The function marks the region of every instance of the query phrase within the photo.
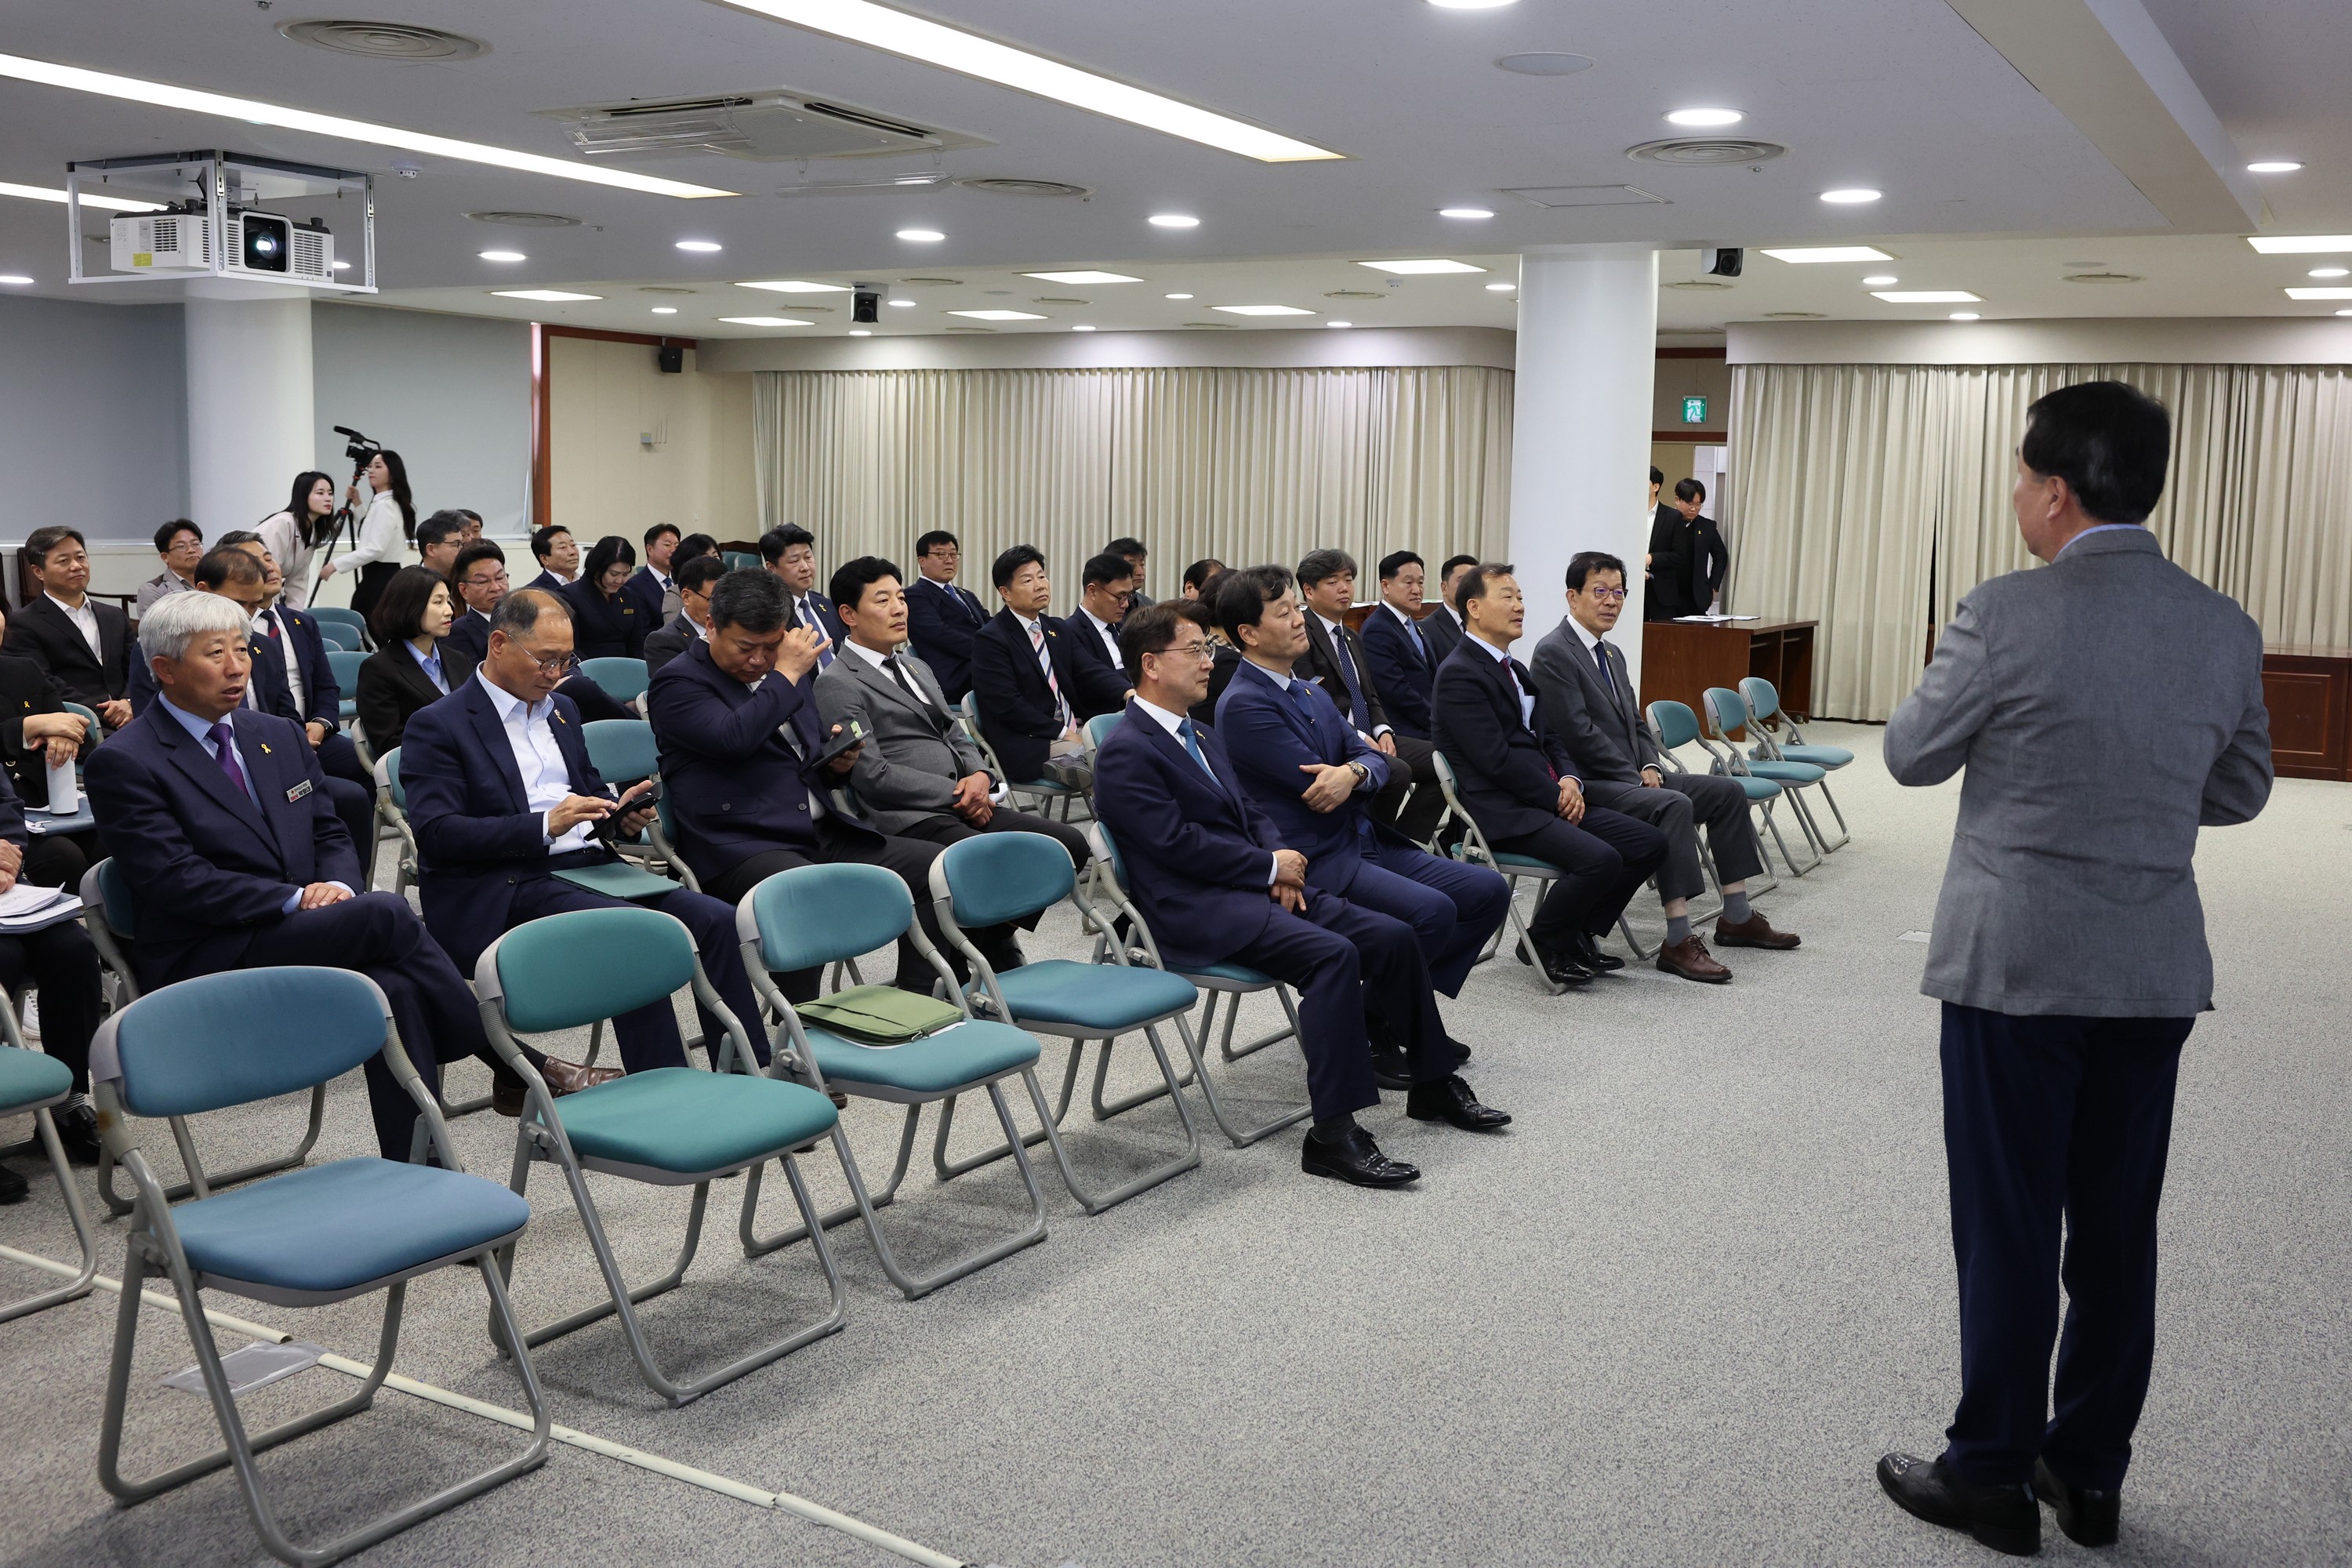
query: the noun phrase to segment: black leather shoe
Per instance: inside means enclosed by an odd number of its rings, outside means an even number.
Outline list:
[[[12,1205],[22,1201],[29,1194],[29,1185],[25,1177],[5,1165],[0,1165],[0,1205]]]
[[[1570,950],[1563,948],[1549,949],[1538,947],[1537,953],[1543,973],[1555,984],[1575,986],[1588,984],[1596,977],[1596,972],[1588,967]]]
[[[1908,1454],[1895,1453],[1884,1456],[1876,1467],[1877,1479],[1890,1498],[1907,1512],[1929,1523],[1967,1533],[1981,1544],[2008,1554],[2032,1555],[2040,1551],[2040,1511],[2031,1489],[2023,1485],[1986,1486],[1969,1482],[1950,1469],[1940,1458],[1931,1462]]]
[[[2085,1547],[2100,1547],[2114,1544],[2118,1537],[2120,1492],[2075,1487],[2059,1479],[2044,1461],[2037,1460],[2033,1483],[2034,1495],[2053,1508],[2060,1530],[2074,1542]]]
[[[1398,1091],[1408,1090],[1412,1086],[1408,1060],[1402,1051],[1375,1047],[1371,1052],[1372,1069],[1376,1083],[1381,1089]]]
[[[1458,1074],[1440,1079],[1414,1084],[1407,1095],[1406,1114],[1417,1121],[1443,1121],[1458,1129],[1475,1131],[1493,1131],[1511,1123],[1511,1115],[1481,1104],[1466,1083]]]
[[[1326,1142],[1310,1131],[1303,1142],[1301,1168],[1305,1173],[1340,1180],[1361,1186],[1381,1187],[1397,1186],[1418,1180],[1421,1173],[1413,1165],[1388,1158],[1380,1152],[1371,1137],[1360,1126],[1351,1126],[1338,1136]]]
[[[82,1166],[95,1166],[100,1161],[101,1147],[94,1110],[87,1104],[54,1109],[52,1114],[62,1146],[70,1163]]]
[[[1572,940],[1571,952],[1584,967],[1599,974],[1617,972],[1624,968],[1624,961],[1601,950],[1595,936],[1586,932],[1578,932]]]

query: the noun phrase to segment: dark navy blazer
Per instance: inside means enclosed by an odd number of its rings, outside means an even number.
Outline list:
[[[1006,608],[989,619],[975,634],[972,649],[972,689],[978,693],[982,731],[1013,783],[1033,782],[1043,776],[1052,741],[1062,733],[1050,691],[1029,637],[1011,611]],[[1037,616],[1058,686],[1074,717],[1079,712],[1081,676],[1066,629],[1054,616]]]
[[[1277,906],[1268,891],[1273,853],[1287,847],[1266,814],[1251,799],[1216,732],[1198,728],[1198,741],[1217,778],[1213,783],[1176,738],[1130,700],[1120,722],[1096,752],[1096,810],[1116,841],[1126,869],[1130,895],[1149,924],[1164,959],[1176,969],[1195,969],[1230,958],[1260,938]]]
[[[620,593],[622,596],[636,605],[639,611],[640,624],[647,632],[659,628],[667,618],[664,613],[665,592],[660,580],[650,566],[642,566],[625,582]]]
[[[699,879],[712,881],[756,853],[779,848],[814,850],[819,839],[809,798],[826,787],[820,770],[810,762],[821,749],[822,726],[814,693],[814,670],[796,683],[771,674],[755,691],[715,665],[707,642],[698,641],[655,673],[646,700],[660,752],[662,778],[680,850]],[[862,820],[842,813],[827,800],[826,811],[854,834],[869,836],[878,847],[882,837]],[[797,754],[778,731],[789,723],[801,745]]]
[[[1359,633],[1374,681],[1392,726],[1401,733],[1425,740],[1432,736],[1432,697],[1439,648],[1423,627],[1421,649],[1385,604],[1374,606]]]
[[[647,616],[637,602],[627,595],[625,584],[623,592],[608,599],[583,578],[558,590],[558,595],[571,612],[574,631],[574,651],[581,659],[607,657],[642,658],[644,636],[660,626],[658,616]]]
[[[916,653],[931,669],[950,702],[960,702],[971,687],[973,635],[990,617],[978,597],[956,584],[941,584],[919,575],[906,584],[908,615],[908,633]]]
[[[137,960],[143,983],[156,984],[237,966],[257,929],[278,923],[289,895],[315,881],[340,881],[358,893],[367,890],[357,854],[325,787],[327,779],[301,729],[289,720],[240,708],[230,719],[246,770],[261,803],[258,811],[214,758],[157,702],[89,755],[85,782],[107,850],[118,861],[138,901]]]
[[[459,601],[449,635],[443,639],[445,648],[455,647],[467,656],[469,664],[478,666],[486,658],[490,621]]]
[[[1122,664],[1114,661],[1100,634],[1080,608],[1059,623],[1077,676],[1078,689],[1069,694],[1078,718],[1082,721],[1105,713],[1120,711],[1132,683],[1128,679]]]
[[[1319,684],[1301,678],[1286,692],[1276,688],[1272,677],[1245,659],[1238,666],[1216,710],[1215,732],[1253,801],[1273,824],[1282,845],[1307,856],[1309,886],[1345,895],[1362,862],[1363,840],[1375,832],[1365,805],[1388,782],[1392,761],[1362,741]],[[1370,784],[1330,813],[1316,812],[1300,797],[1311,780],[1303,764],[1338,765],[1360,762],[1370,773]]]
[[[1535,832],[1558,817],[1559,778],[1576,774],[1575,765],[1564,744],[1545,727],[1540,701],[1535,709],[1532,731],[1523,721],[1513,680],[1485,643],[1466,634],[1440,668],[1435,684],[1435,742],[1455,773],[1458,796],[1485,834],[1509,838]],[[1532,694],[1536,689],[1531,674],[1514,658],[1508,666]]]

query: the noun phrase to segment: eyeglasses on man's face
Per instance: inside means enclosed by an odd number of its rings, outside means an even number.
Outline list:
[[[1163,651],[1162,657],[1200,661],[1213,659],[1214,645],[1204,637],[1172,644]]]
[[[1612,588],[1605,587],[1589,587],[1585,590],[1589,596],[1599,600],[1622,601],[1627,596],[1627,589],[1622,586]]]
[[[560,680],[579,670],[581,660],[576,652],[569,652],[550,658],[541,658],[532,654],[527,648],[522,650],[542,675]]]

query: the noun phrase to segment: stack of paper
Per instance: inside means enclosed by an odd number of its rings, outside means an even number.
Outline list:
[[[0,895],[0,934],[25,934],[78,917],[84,907],[77,891],[35,886],[20,882]]]

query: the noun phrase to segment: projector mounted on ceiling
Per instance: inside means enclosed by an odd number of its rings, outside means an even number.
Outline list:
[[[75,284],[170,283],[211,279],[290,285],[319,291],[375,292],[373,175],[364,171],[329,168],[222,151],[203,151],[76,161],[66,167],[70,231],[80,235],[82,195],[98,188],[152,198],[153,210],[110,216],[104,270],[87,266],[78,245],[69,255],[68,279]],[[331,222],[343,229],[354,258],[341,259]]]
[[[984,139],[922,125],[787,89],[772,89],[670,100],[652,100],[540,111],[562,121],[580,152],[592,158],[711,153],[755,161],[785,161],[929,152],[990,145]]]

